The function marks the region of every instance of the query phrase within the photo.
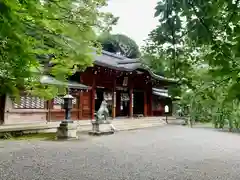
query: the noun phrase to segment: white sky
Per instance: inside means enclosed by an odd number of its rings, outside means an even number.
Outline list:
[[[109,0],[108,5],[108,7],[104,8],[104,12],[105,11],[111,12],[114,15],[120,17],[120,18],[117,25],[113,27],[113,29],[112,33],[115,34],[117,33],[124,34],[136,41],[136,42],[140,47],[144,44],[143,40],[145,40],[152,29],[153,30],[157,25],[157,19],[154,18],[155,8],[156,5],[159,0]]]

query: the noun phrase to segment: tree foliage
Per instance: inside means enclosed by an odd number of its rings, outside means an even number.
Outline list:
[[[159,2],[156,8],[156,15],[159,19],[160,22],[164,22],[151,33],[158,31],[162,32],[150,38],[155,42],[159,43],[160,46],[171,41],[172,43],[168,49],[172,50],[174,46],[174,39],[177,39],[178,44],[181,44],[181,48],[190,47],[190,53],[198,52],[195,56],[200,56],[209,67],[209,72],[217,76],[227,77],[237,83],[239,68],[238,60],[240,43],[239,39],[240,29],[239,19],[240,17],[240,4],[239,0],[231,1],[226,0],[210,1],[211,0],[204,1],[200,0],[196,1],[190,0],[181,0],[175,1],[169,0],[165,0]],[[175,58],[176,63],[180,63],[181,67],[174,67],[174,71],[181,68],[186,63],[185,59],[181,64],[181,59]],[[170,28],[173,33],[164,34],[165,30],[169,31]],[[177,51],[175,48],[175,52],[177,55]]]
[[[99,37],[99,41],[101,44],[103,49],[109,52],[115,53],[119,53],[124,56],[130,58],[136,58],[140,57],[140,53],[139,48],[135,41],[125,35],[121,34],[111,34],[107,32],[103,32]]]
[[[157,4],[155,16],[159,19],[159,25],[150,33],[147,45],[144,49],[145,54],[153,52],[156,57],[150,61],[156,63],[164,64],[164,72],[180,80],[182,84],[183,99],[181,103],[190,105],[191,117],[196,120],[213,120],[217,127],[222,127],[226,120],[230,128],[234,126],[237,127],[239,114],[235,112],[239,112],[240,88],[239,76],[240,68],[239,59],[240,55],[239,51],[240,43],[240,0],[218,0],[214,1],[208,0],[162,0]]]
[[[117,24],[117,23],[119,19],[120,18],[115,16],[111,13],[107,12],[103,13],[101,13],[101,18],[98,23],[98,27],[99,33],[108,33],[106,32],[110,33],[112,31],[112,27]]]
[[[24,0],[19,1],[15,0],[4,0],[0,2],[0,20],[1,24],[0,33],[0,69],[1,93],[17,94],[19,89],[24,88],[30,90],[36,90],[32,92],[42,92],[37,89],[45,89],[35,80],[40,76],[35,76],[33,72],[40,71],[48,67],[48,72],[60,80],[66,80],[66,78],[77,70],[90,66],[92,62],[92,50],[97,38],[95,30],[103,27],[101,22],[106,20],[106,14],[101,13],[99,9],[106,4],[105,0],[93,0],[89,1],[77,0],[34,0],[30,1]]]

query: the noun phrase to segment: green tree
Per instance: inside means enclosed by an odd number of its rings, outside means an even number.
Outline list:
[[[0,20],[1,24],[0,33],[0,78],[1,84],[0,93],[4,93],[17,94],[19,89],[25,88],[34,92],[43,92],[42,95],[46,92],[44,87],[38,83],[39,76],[34,76],[36,71],[44,73],[43,63],[48,68],[48,72],[60,80],[66,80],[66,78],[77,70],[80,70],[92,64],[92,50],[97,38],[95,30],[102,27],[101,21],[105,19],[105,14],[101,13],[99,9],[106,4],[105,0],[93,0],[89,1],[75,0],[63,0],[59,1],[53,0],[36,0],[30,1],[24,0],[20,1],[14,0],[2,0],[0,3]],[[56,89],[50,93],[56,93]]]
[[[115,17],[112,13],[101,13],[101,17],[102,16],[98,24],[98,27],[99,33],[110,33],[112,30],[112,26],[116,25],[119,19],[119,17]]]
[[[168,22],[167,17],[171,17],[169,21],[175,21],[174,26],[170,27],[173,33],[171,38],[180,36],[183,39],[182,46],[186,47],[191,45],[192,52],[202,52],[201,57],[204,62],[208,64],[210,73],[214,76],[220,76],[224,77],[226,81],[233,80],[232,86],[231,95],[239,96],[239,92],[233,92],[233,89],[239,87],[238,79],[239,69],[239,65],[238,58],[239,60],[240,34],[240,26],[239,22],[240,14],[240,4],[239,0],[232,1],[222,0],[212,1],[208,0],[204,1],[182,0],[175,1],[169,0],[163,0],[165,1],[160,1],[156,8],[156,16],[160,18],[160,21],[165,18],[164,22]],[[165,30],[170,28],[166,23],[162,23],[159,26],[159,30],[156,34],[162,35]],[[166,41],[160,42],[161,39],[168,39],[168,36],[165,34],[156,39],[163,45]],[[181,69],[181,66],[185,64],[183,60],[180,66],[174,68],[176,72],[178,68]]]
[[[191,41],[186,35],[186,29],[184,25],[184,21],[185,17],[181,15],[181,10],[179,7],[179,1],[163,0],[158,3],[156,7],[155,17],[159,19],[159,24],[156,28],[151,31],[144,47],[143,48],[143,56],[148,58],[145,58],[143,62],[151,65],[153,69],[159,69],[160,73],[166,76],[173,77],[181,83],[191,85],[191,79],[188,78],[195,66],[197,66],[200,64],[199,59],[195,54],[200,50],[194,48],[190,45]]]
[[[125,35],[119,34],[115,34],[113,35],[107,32],[103,32],[99,37],[99,39],[98,39],[101,44],[103,49],[110,52],[115,53],[119,53],[124,56],[130,58],[136,58],[140,57],[140,53],[139,48],[135,41]]]
[[[227,123],[230,129],[234,127],[239,128],[239,103],[240,95],[239,90],[240,86],[239,79],[240,65],[239,67],[240,27],[240,0],[231,1],[223,0],[212,1],[208,0],[204,1],[196,0],[161,0],[156,7],[156,16],[161,24],[153,30],[148,39],[148,43],[145,49],[154,49],[156,57],[151,59],[153,66],[159,61],[159,64],[164,64],[164,73],[168,72],[172,75],[179,79],[182,85],[182,103],[190,105],[190,114],[192,119],[203,121],[212,119],[216,127],[224,127]],[[150,54],[146,50],[144,54]]]

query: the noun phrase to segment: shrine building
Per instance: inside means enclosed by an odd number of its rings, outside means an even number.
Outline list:
[[[160,116],[164,115],[164,106],[168,105],[170,110],[168,114],[171,115],[172,111],[172,99],[168,94],[168,87],[177,83],[172,79],[166,78],[153,73],[147,66],[143,66],[139,59],[129,59],[119,55],[103,51],[101,55],[95,55],[93,66],[88,68],[83,72],[78,72],[69,78],[69,83],[63,83],[49,76],[43,76],[41,79],[41,83],[45,84],[66,85],[70,90],[70,92],[74,98],[73,101],[73,108],[71,114],[73,120],[87,120],[94,119],[94,113],[98,111],[102,101],[105,99],[107,102],[110,115],[113,119],[117,118],[126,117],[132,118],[133,117]],[[63,102],[62,96],[55,97],[54,99],[45,101],[45,100],[38,97],[35,97],[22,93],[20,97],[20,101],[16,101],[7,95],[1,97],[0,102],[0,110],[1,108],[0,121],[1,124],[11,124],[28,123],[43,122],[60,121],[64,119],[64,110],[60,107]]]

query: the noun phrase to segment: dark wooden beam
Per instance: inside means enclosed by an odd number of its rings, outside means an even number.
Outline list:
[[[95,99],[96,87],[96,83],[95,76],[93,76],[92,88],[91,93],[91,119],[94,120],[95,116],[94,118],[95,108]]]

